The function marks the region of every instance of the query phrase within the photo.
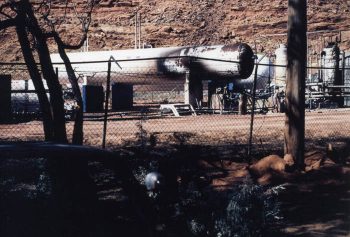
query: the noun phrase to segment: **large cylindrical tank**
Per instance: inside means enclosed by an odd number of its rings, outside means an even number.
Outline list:
[[[12,94],[11,92],[12,111],[15,112],[22,112],[26,113],[37,112],[40,110],[40,106],[39,101],[37,95],[35,91],[35,88],[32,80],[28,80],[12,80],[11,83],[11,88]],[[43,83],[46,90],[48,89],[46,81],[44,79]],[[47,93],[48,99],[49,97],[49,93]]]
[[[256,89],[259,90],[266,88],[268,85],[270,81],[271,83],[274,77],[274,68],[272,65],[271,59],[267,56],[263,54],[258,54],[257,57],[258,57],[257,80],[256,85]],[[244,80],[238,80],[233,83],[233,89],[235,90],[248,89],[253,89],[253,86],[255,74],[255,65],[254,68],[253,72],[249,78]]]
[[[33,81],[30,79],[28,80],[12,80],[11,83],[11,90],[17,90],[34,91],[35,89]],[[48,88],[46,80],[42,80],[45,90],[48,90]]]
[[[339,72],[339,61],[340,51],[338,46],[336,45],[329,45],[328,47],[324,48],[321,54],[322,58],[321,61],[323,69],[323,74],[322,72],[323,78],[322,77],[323,81],[324,82],[328,84],[338,84],[340,83],[336,83],[336,79],[340,76],[336,74]]]
[[[278,47],[275,51],[276,58],[275,65],[276,65],[275,70],[275,85],[281,87],[285,87],[286,83],[286,77],[287,57],[287,49],[286,45],[282,44],[280,44],[279,49]]]
[[[113,56],[112,67],[112,75],[118,75],[123,77],[123,83],[140,83],[144,84],[151,83],[157,78],[151,77],[141,77],[138,79],[137,75],[155,75],[162,74],[164,77],[156,77],[163,79],[174,79],[176,76],[183,75],[188,71],[192,74],[197,75],[200,80],[219,80],[223,79],[228,80],[244,79],[249,77],[253,70],[254,63],[253,52],[247,44],[240,43],[229,45],[206,46],[155,48],[108,51],[98,51],[84,52],[68,53],[68,56],[73,65],[74,70],[79,74],[87,76],[104,74],[105,75],[107,71],[107,61]],[[67,78],[65,68],[59,55],[52,53],[51,58],[53,62],[58,69],[60,78]]]

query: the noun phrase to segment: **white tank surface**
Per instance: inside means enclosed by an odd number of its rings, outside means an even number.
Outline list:
[[[287,49],[286,45],[282,44],[280,44],[279,49],[278,47],[275,51],[276,59],[275,64],[277,65],[275,68],[275,85],[277,86],[284,87],[286,83],[286,76],[287,58]]]
[[[258,59],[257,80],[256,85],[256,89],[258,90],[265,89],[272,80],[273,80],[274,76],[274,68],[271,61],[269,57],[264,54],[259,54],[257,55]],[[252,89],[253,87],[254,79],[255,75],[255,65],[251,76],[247,79],[243,80],[237,80],[233,85],[234,91],[236,87],[237,90],[243,89]]]
[[[74,70],[80,75],[89,76],[102,73],[107,74],[107,62],[112,56],[114,60],[111,68],[113,75],[122,75],[127,81],[127,75],[156,75],[161,74],[168,78],[172,79],[177,76],[183,75],[187,72],[194,76],[198,75],[199,80],[216,80],[227,79],[231,80],[248,78],[252,72],[254,64],[253,53],[250,47],[246,44],[238,43],[239,44],[210,46],[178,47],[137,49],[106,51],[98,51],[84,52],[68,53],[68,56],[73,65]],[[52,61],[58,69],[60,78],[67,78],[65,68],[59,55],[57,54],[51,54]],[[141,77],[142,83],[145,80],[155,80],[151,76],[146,79]]]
[[[322,67],[326,68],[324,69],[323,70],[323,82],[330,84],[333,84],[335,79],[336,72],[336,68],[338,65],[337,59],[338,61],[339,59],[339,50],[338,46],[334,45],[332,46],[330,46],[323,49],[322,56]]]
[[[30,80],[11,80],[11,90],[35,90],[35,88],[32,79],[28,79]],[[48,88],[46,80],[43,80],[43,84],[45,89],[47,90]]]
[[[28,80],[11,80],[11,90],[24,90],[28,89]]]
[[[38,112],[40,109],[39,101],[36,93],[35,92],[35,88],[32,80],[28,80],[12,80],[11,83],[11,91],[12,89],[11,97],[11,101],[12,111],[15,112]],[[46,81],[44,79],[43,83],[46,90],[48,89]],[[47,93],[47,94],[49,98],[49,94]]]

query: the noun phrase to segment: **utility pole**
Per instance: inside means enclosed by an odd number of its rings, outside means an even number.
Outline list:
[[[138,48],[141,49],[141,14],[139,11],[138,16]]]
[[[137,12],[135,14],[135,27],[134,32],[135,30],[134,35],[134,48],[136,49],[141,48],[141,13]]]
[[[307,0],[288,0],[288,30],[287,53],[288,62],[287,65],[286,100],[285,139],[284,150],[286,154],[291,154],[294,160],[296,167],[300,170],[304,169],[305,131],[305,84],[306,72],[307,50],[307,38],[306,34],[307,30]]]

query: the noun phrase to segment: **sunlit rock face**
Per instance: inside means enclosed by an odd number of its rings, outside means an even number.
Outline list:
[[[218,45],[231,44],[237,42],[245,42],[252,46],[256,44],[258,51],[273,52],[280,43],[286,43],[286,35],[274,36],[270,35],[285,33],[287,28],[287,7],[288,1],[275,0],[269,1],[248,1],[236,0],[214,1],[184,0],[172,1],[168,0],[160,1],[155,0],[121,1],[102,0],[93,12],[89,35],[89,51],[104,50],[129,49],[135,47],[135,13],[137,9],[141,16],[141,44],[153,45],[159,47],[205,45]],[[308,31],[347,29],[350,24],[349,1],[312,0],[308,2]],[[74,10],[65,15],[65,4],[60,1],[54,1],[51,10],[53,17],[57,19],[58,32],[62,35],[64,42],[77,43],[81,36],[81,26]],[[23,61],[15,30],[11,28],[1,32],[0,37],[2,44],[0,48],[0,61]],[[339,49],[350,49],[350,31],[343,31]],[[322,44],[322,35],[309,35],[309,46],[314,47],[310,50],[317,50],[317,44]],[[76,6],[77,12],[82,12],[86,1],[72,0]],[[49,42],[51,51],[56,53],[57,49],[53,42]]]

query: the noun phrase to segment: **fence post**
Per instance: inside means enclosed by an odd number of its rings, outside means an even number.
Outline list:
[[[108,112],[109,102],[110,86],[111,68],[111,60],[109,60],[108,63],[108,69],[107,80],[106,91],[105,102],[104,119],[103,135],[102,148],[105,149],[106,141],[107,122]]]
[[[250,163],[251,150],[252,146],[252,137],[254,121],[255,106],[256,88],[257,79],[258,63],[258,58],[256,54],[255,62],[255,66],[254,79],[253,83],[252,102],[251,114],[250,129],[249,140],[248,153],[248,157]]]

